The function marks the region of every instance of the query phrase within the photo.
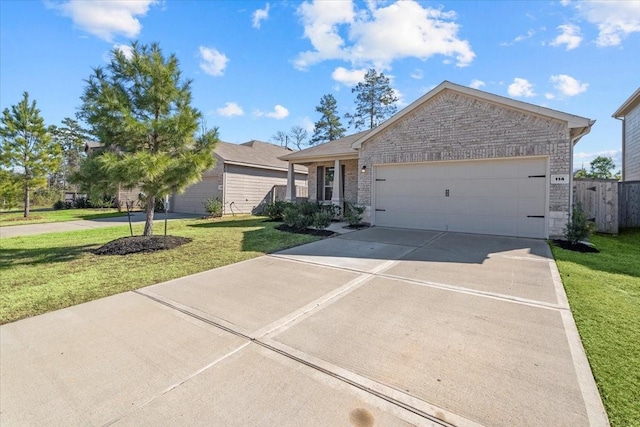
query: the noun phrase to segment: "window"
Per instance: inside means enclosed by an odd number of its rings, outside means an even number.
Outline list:
[[[317,201],[331,201],[333,194],[335,167],[327,167],[319,166],[317,169]],[[342,192],[344,195],[344,183],[345,169],[344,164],[341,168],[342,183]]]

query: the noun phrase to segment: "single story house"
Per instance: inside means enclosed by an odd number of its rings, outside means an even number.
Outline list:
[[[374,129],[286,155],[280,158],[289,162],[287,200],[293,197],[294,172],[297,165],[309,167],[309,199],[341,205],[349,201],[365,207],[365,221],[380,226],[542,238],[562,235],[571,211],[573,148],[580,138],[588,133],[595,122],[590,119],[511,99],[445,81]]]
[[[640,88],[638,88],[621,106],[613,115],[613,117],[622,121],[622,181],[640,181]]]
[[[222,200],[224,214],[247,214],[261,212],[265,203],[271,202],[274,196],[274,187],[287,185],[288,163],[278,158],[292,151],[270,143],[253,140],[242,144],[235,144],[219,141],[215,147],[213,155],[216,160],[215,166],[203,173],[202,180],[186,188],[184,192],[173,194],[170,203],[170,210],[174,212],[205,214],[204,202],[210,198]],[[298,164],[292,171],[296,188],[307,188],[307,168]]]

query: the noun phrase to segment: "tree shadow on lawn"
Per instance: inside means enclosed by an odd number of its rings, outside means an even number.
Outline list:
[[[278,223],[265,221],[266,217],[248,217],[250,218],[236,219],[231,219],[221,218],[223,219],[208,220],[211,222],[192,224],[188,224],[187,227],[202,228],[236,228],[255,227],[259,226],[266,227],[274,227]],[[267,225],[272,224],[274,225]]]
[[[82,245],[59,248],[18,249],[0,249],[0,269],[8,268],[13,266],[30,265],[34,265],[50,263],[65,262],[77,259],[85,253],[90,253],[96,245]]]

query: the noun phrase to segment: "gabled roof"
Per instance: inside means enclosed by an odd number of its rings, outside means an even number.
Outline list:
[[[574,144],[582,136],[588,133],[595,121],[582,117],[566,113],[540,106],[508,98],[483,91],[452,83],[448,81],[443,81],[442,83],[396,114],[376,128],[372,129],[370,133],[359,138],[353,142],[352,148],[356,149],[360,149],[362,143],[391,126],[406,116],[437,95],[446,90],[450,90],[470,96],[475,97],[488,102],[505,106],[528,113],[560,120],[568,123],[569,129],[576,129],[572,134],[572,138],[574,138]]]
[[[236,144],[219,141],[214,149],[214,153],[222,159],[225,163],[245,166],[288,171],[288,163],[278,158],[292,152],[286,148],[262,141],[253,140],[242,144]],[[308,169],[298,166],[294,168],[296,172],[306,173]]]
[[[620,106],[620,108],[611,116],[618,119],[625,117],[630,111],[640,104],[640,87]]]
[[[358,157],[357,149],[352,148],[352,143],[356,140],[368,134],[372,130],[368,130],[338,139],[299,151],[282,156],[280,159],[288,161],[290,160],[303,159],[318,160],[325,159],[329,160],[338,157],[343,159],[347,156],[352,155],[354,159]]]

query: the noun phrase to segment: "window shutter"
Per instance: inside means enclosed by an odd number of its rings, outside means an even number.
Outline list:
[[[318,166],[317,169],[317,184],[316,197],[316,201],[320,201],[324,199],[324,167],[322,166]]]

